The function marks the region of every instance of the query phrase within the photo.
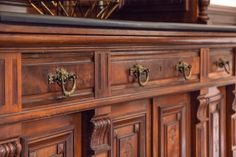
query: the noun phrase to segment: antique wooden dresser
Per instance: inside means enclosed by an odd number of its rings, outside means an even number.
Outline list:
[[[112,21],[103,21],[65,17],[54,17],[0,12],[0,141],[0,157],[236,157],[236,101],[235,97],[236,71],[236,27],[230,26],[206,26],[194,24],[153,23]]]

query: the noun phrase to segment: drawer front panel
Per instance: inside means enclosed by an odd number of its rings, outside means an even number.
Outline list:
[[[76,98],[82,99],[93,98],[94,96],[94,58],[92,52],[83,52],[79,53],[62,53],[58,54],[56,53],[34,54],[23,54],[22,80],[22,85],[23,101],[24,107],[34,106],[57,102],[57,100],[66,100]],[[49,85],[49,75],[51,74],[55,75],[58,68],[64,68],[67,72],[71,72],[77,75],[75,92],[69,97],[64,96],[61,88],[59,84],[55,83]],[[64,84],[66,90],[70,91],[74,84],[73,79]]]
[[[113,52],[111,56],[111,74],[110,76],[111,80],[112,94],[114,95],[119,94],[124,92],[124,88],[126,93],[131,92],[143,91],[143,89],[153,88],[155,87],[175,85],[179,84],[197,82],[199,81],[199,64],[200,60],[199,55],[199,51],[190,51],[184,50],[186,51],[177,51],[145,52]],[[149,69],[149,81],[145,87],[141,87],[138,83],[137,79],[131,76],[130,75],[129,69],[133,67],[133,66],[137,64]],[[183,75],[176,69],[176,65],[181,61],[191,66],[192,75],[190,79],[186,80]]]
[[[234,75],[234,54],[233,49],[211,49],[210,51],[209,68],[209,78],[212,79],[216,79],[232,76]]]

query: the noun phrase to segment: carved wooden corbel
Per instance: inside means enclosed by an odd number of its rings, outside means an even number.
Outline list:
[[[206,97],[206,95],[202,95],[198,97],[199,103],[200,101],[199,107],[197,113],[197,117],[200,122],[203,122],[208,120],[208,109],[209,99],[210,98]]]
[[[20,157],[21,152],[22,148],[21,144],[20,143],[19,139],[13,139],[15,140],[11,140],[0,142],[0,157]]]
[[[92,118],[91,121],[94,126],[92,134],[90,146],[93,151],[95,152],[95,154],[110,150],[110,147],[108,139],[111,127],[111,121],[109,117],[105,116],[99,116]]]
[[[208,131],[207,127],[208,121],[208,110],[209,100],[206,95],[202,95],[198,97],[199,102],[200,102],[197,113],[197,117],[199,121],[199,122],[196,126],[196,156],[199,157],[199,156],[204,157],[208,157],[207,139],[208,135]]]

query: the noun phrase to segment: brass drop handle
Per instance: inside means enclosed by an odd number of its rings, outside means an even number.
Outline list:
[[[149,75],[150,71],[149,69],[142,66],[143,65],[136,64],[131,68],[129,70],[129,75],[139,80],[138,81],[138,82],[140,86],[144,86],[148,84],[147,83],[149,82]],[[143,76],[145,77],[143,80]]]
[[[180,61],[176,66],[176,70],[182,74],[183,74],[185,80],[190,80],[192,75],[192,66],[187,63],[186,63],[182,61]]]
[[[221,58],[219,58],[219,59],[216,63],[217,66],[221,68],[224,68],[227,73],[230,74],[230,68],[231,70],[229,61],[227,61]]]
[[[67,70],[63,68],[57,68],[55,74],[48,74],[48,83],[51,84],[57,83],[61,88],[63,95],[68,96],[70,96],[75,92],[76,88],[76,83],[77,75],[72,72],[67,72]],[[65,87],[65,84],[70,81],[73,81],[73,85],[71,90],[67,91]]]

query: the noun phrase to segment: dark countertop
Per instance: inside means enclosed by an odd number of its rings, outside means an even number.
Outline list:
[[[204,31],[213,32],[236,32],[236,26],[227,26],[213,25],[191,24],[170,23],[156,22],[145,22],[131,21],[109,20],[104,20],[90,19],[70,17],[58,16],[51,16],[37,15],[17,13],[4,12],[0,12],[0,23],[15,24],[39,25],[48,25],[72,27],[81,27],[102,28],[111,29],[116,28],[121,29],[150,30],[173,31],[193,31],[206,32]]]

